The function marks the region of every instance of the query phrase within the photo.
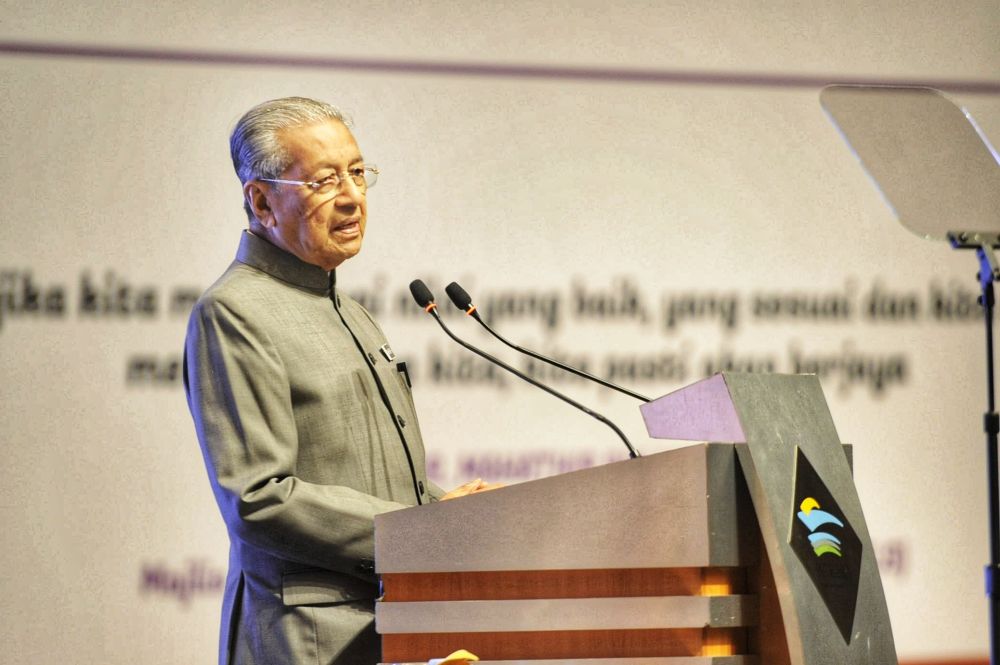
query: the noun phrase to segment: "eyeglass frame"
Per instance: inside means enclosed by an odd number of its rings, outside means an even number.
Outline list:
[[[336,178],[336,182],[331,184],[336,188],[336,192],[341,192],[343,184],[349,178],[356,187],[366,192],[368,188],[373,187],[377,180],[380,173],[378,167],[372,164],[366,164],[362,169],[362,183],[358,183],[354,176],[350,174],[350,169],[344,171],[332,173],[321,180],[313,181],[306,181],[270,178],[257,178],[258,181],[285,184],[302,185],[307,187],[314,192],[318,192],[320,188],[332,178]],[[370,184],[365,173],[370,173],[375,176]]]

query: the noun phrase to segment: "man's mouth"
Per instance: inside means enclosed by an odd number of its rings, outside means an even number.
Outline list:
[[[347,235],[355,235],[360,233],[360,218],[351,218],[340,223],[333,227],[332,232],[335,233]]]

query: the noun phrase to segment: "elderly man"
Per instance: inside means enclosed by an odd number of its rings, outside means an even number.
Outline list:
[[[380,657],[372,610],[378,589],[373,564],[373,519],[376,514],[485,489],[477,480],[447,495],[426,478],[423,446],[406,374],[400,371],[391,348],[369,312],[337,289],[334,269],[360,251],[367,223],[367,191],[375,182],[379,169],[367,164],[341,113],[327,104],[301,97],[267,101],[244,114],[231,135],[232,160],[242,186],[249,227],[242,237],[235,261],[199,301],[191,314],[185,351],[185,387],[214,493],[231,537],[230,564],[223,605],[220,658],[222,664],[375,663]]]

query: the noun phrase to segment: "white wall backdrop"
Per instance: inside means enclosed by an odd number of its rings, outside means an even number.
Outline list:
[[[655,396],[725,368],[819,372],[842,440],[855,444],[856,479],[880,561],[899,654],[904,659],[980,656],[986,652],[987,618],[981,570],[988,557],[983,433],[985,372],[973,257],[917,238],[899,227],[819,107],[819,86],[797,85],[792,76],[993,83],[992,93],[951,93],[1000,144],[999,6],[995,1],[846,3],[695,3],[511,2],[487,6],[440,2],[321,4],[289,0],[276,7],[185,1],[145,7],[121,3],[5,3],[0,8],[0,152],[0,362],[2,366],[0,539],[0,661],[24,663],[210,663],[214,657],[227,539],[208,486],[177,368],[191,296],[209,285],[231,261],[244,220],[227,150],[228,131],[243,111],[263,99],[299,93],[332,101],[354,114],[359,144],[384,173],[372,191],[365,250],[339,271],[339,284],[367,302],[411,368],[434,476],[447,485],[474,475],[511,483],[625,457],[614,434],[544,394],[489,371],[447,340],[410,300],[405,285],[422,276],[444,301],[443,286],[457,278],[502,331],[529,347],[553,354]],[[266,58],[283,55],[500,66],[518,65],[714,73],[736,77],[727,85],[701,74],[699,84],[466,74],[269,64]],[[645,454],[679,444],[647,439],[633,400],[545,372],[544,376],[615,420]],[[256,64],[156,59],[24,54],[23,44],[260,55]],[[452,326],[471,341],[496,348],[456,312]],[[775,84],[740,85],[759,73],[779,77]]]

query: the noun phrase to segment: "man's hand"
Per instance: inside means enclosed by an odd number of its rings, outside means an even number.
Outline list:
[[[504,484],[496,483],[488,483],[479,478],[467,482],[457,487],[450,491],[441,498],[442,501],[485,491],[501,488]]]

